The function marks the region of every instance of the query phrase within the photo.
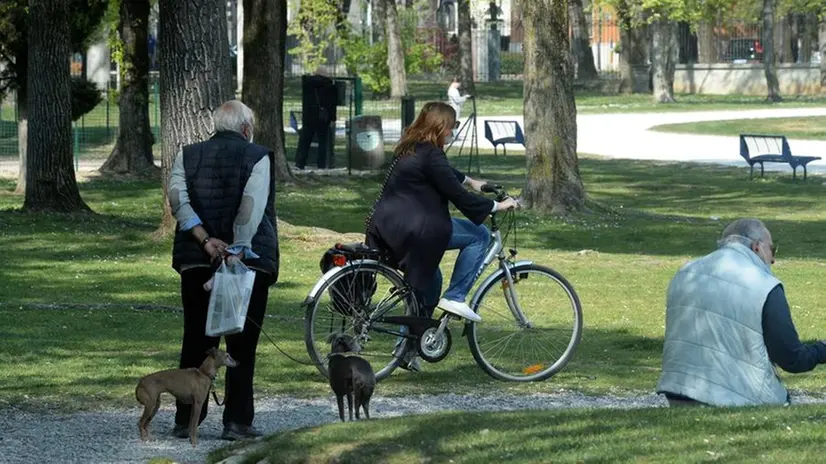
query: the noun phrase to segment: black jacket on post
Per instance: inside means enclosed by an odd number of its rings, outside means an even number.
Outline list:
[[[183,147],[183,160],[190,203],[209,235],[230,244],[234,241],[233,225],[241,203],[245,186],[256,163],[266,156],[270,157],[270,178],[274,179],[274,153],[266,147],[248,142],[239,134],[232,132],[218,132],[210,140]],[[279,267],[279,249],[275,209],[275,190],[271,181],[264,216],[252,241],[251,248],[261,258],[243,260],[246,265],[264,270],[271,275],[271,283],[277,282]],[[210,265],[209,259],[189,232],[177,229],[173,247],[173,268],[180,272],[183,265]]]
[[[381,197],[376,206],[368,228],[366,240],[368,245],[390,251],[399,268],[403,271],[408,282],[415,290],[424,291],[432,281],[447,247],[452,231],[452,224],[447,202],[452,203],[470,220],[476,224],[482,224],[493,209],[493,200],[467,191],[462,184],[465,176],[450,166],[443,150],[430,143],[418,143],[414,154],[405,156],[398,160],[388,178]]]
[[[302,76],[302,125],[314,125],[321,123],[326,124],[332,121],[336,120],[336,115],[338,95],[336,85],[334,80],[328,77],[314,74]]]

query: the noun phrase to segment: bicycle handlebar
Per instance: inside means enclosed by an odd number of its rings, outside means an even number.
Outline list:
[[[494,184],[484,183],[481,188],[481,192],[486,193],[491,193],[496,195],[496,201],[500,202],[509,197],[509,195],[502,185]]]
[[[486,183],[481,186],[481,192],[486,193],[490,193],[495,194],[495,198],[497,202],[505,201],[504,200],[511,197],[502,185]],[[514,198],[517,202],[520,208],[522,207],[522,203],[519,198]]]

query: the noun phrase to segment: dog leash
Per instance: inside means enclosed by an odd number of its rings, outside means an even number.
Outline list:
[[[304,365],[314,366],[321,365],[321,363],[311,363],[305,362],[298,360],[291,356],[281,349],[263,329],[260,325],[248,317],[247,316],[247,320],[257,327],[277,350],[282,354],[294,362]],[[226,391],[225,394],[224,401],[220,402],[215,391],[214,379],[211,379],[210,390],[213,398],[217,406],[223,406],[226,400]]]
[[[223,406],[226,400],[226,392],[225,395],[224,400],[223,402],[219,402],[214,386],[214,382],[212,382],[210,387],[212,396],[217,406]]]
[[[247,317],[247,320],[257,327],[260,331],[277,350],[282,354],[294,362],[300,364],[304,365],[315,366],[322,365],[321,363],[307,362],[302,361],[296,359],[288,354],[278,346],[270,336],[265,332],[261,326],[251,319],[252,318]]]

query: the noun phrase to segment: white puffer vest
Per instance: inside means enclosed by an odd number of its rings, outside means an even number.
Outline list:
[[[657,386],[657,391],[683,395],[701,402],[718,406],[732,406],[786,403],[787,392],[769,359],[763,338],[762,313],[767,296],[781,282],[771,274],[770,268],[749,248],[740,244],[729,244],[708,255],[684,265],[672,280],[668,289],[662,375]]]

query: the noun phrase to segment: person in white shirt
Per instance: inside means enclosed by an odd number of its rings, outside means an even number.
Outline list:
[[[453,78],[447,92],[448,100],[448,104],[456,111],[456,121],[461,121],[461,108],[463,104],[472,95],[461,95],[460,91],[461,85],[459,78]]]

